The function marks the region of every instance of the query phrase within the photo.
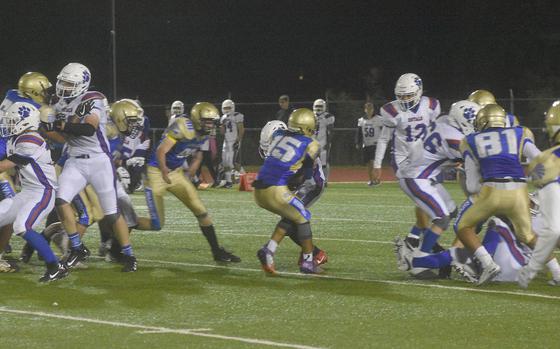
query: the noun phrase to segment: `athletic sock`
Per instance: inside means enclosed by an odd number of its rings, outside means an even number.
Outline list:
[[[82,243],[81,240],[80,235],[76,232],[77,233],[69,234],[68,233],[68,237],[70,241],[72,250],[73,249],[75,249],[79,248]]]
[[[122,253],[127,256],[132,256],[133,254],[133,250],[130,244],[127,245],[122,247]]]
[[[500,240],[500,236],[499,233],[493,230],[488,230],[485,235],[484,240],[483,238],[482,244],[490,255],[494,255]]]
[[[420,250],[423,252],[427,253],[431,253],[432,249],[438,240],[440,236],[440,235],[435,233],[430,229],[425,229],[424,233],[424,237]]]
[[[493,261],[492,257],[490,255],[484,246],[480,246],[474,253],[474,255],[480,262],[483,268],[485,268],[490,265]]]
[[[227,183],[231,183],[232,181],[232,172],[230,169],[229,171],[225,171],[225,174],[224,172],[225,179]]]
[[[219,247],[216,234],[213,225],[209,225],[211,226],[200,226],[203,235],[204,235],[208,242],[210,246],[212,251],[216,251],[220,248]]]
[[[557,259],[555,258],[546,263],[546,265],[547,267],[551,273],[554,280],[556,281],[560,280],[560,266]]]
[[[413,226],[413,227],[409,233],[407,237],[415,238],[419,238],[422,233],[425,230],[416,226]]]
[[[274,240],[271,239],[267,244],[267,247],[269,251],[274,254],[275,253],[278,246],[278,243]]]
[[[430,255],[422,257],[414,257],[412,263],[414,268],[418,267],[423,268],[429,268],[433,269],[445,267],[451,265],[452,258],[450,252],[447,250],[440,253]]]
[[[58,263],[58,259],[53,252],[50,247],[47,241],[38,233],[32,230],[28,230],[22,235],[23,239],[27,241],[38,253],[43,259],[47,263]]]

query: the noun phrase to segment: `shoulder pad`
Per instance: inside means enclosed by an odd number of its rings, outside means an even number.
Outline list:
[[[193,125],[190,119],[180,116],[182,117],[176,117],[168,127],[166,130],[166,135],[171,138],[177,141],[184,140],[190,140],[196,138],[196,133]]]
[[[395,117],[398,115],[398,111],[395,107],[391,101],[390,103],[386,103],[381,109],[390,115],[394,117]]]
[[[101,92],[93,91],[87,91],[82,98],[82,101],[84,101],[92,99],[106,99],[106,98]]]
[[[307,150],[307,152],[311,158],[315,159],[318,155],[319,154],[320,144],[317,140],[313,139],[312,140],[308,145]]]
[[[533,133],[529,128],[522,126],[523,132],[523,138],[529,139],[530,140],[534,143],[535,142],[535,138]]]

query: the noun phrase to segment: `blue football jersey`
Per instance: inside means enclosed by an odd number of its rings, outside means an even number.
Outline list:
[[[532,141],[523,127],[518,126],[509,128],[491,128],[468,135],[465,140],[462,146],[463,156],[472,156],[479,164],[482,180],[496,179],[524,179],[525,176],[521,161],[522,150],[526,143]]]
[[[319,146],[318,142],[307,136],[290,132],[286,130],[277,130],[273,135],[272,141],[269,149],[269,153],[265,159],[263,166],[261,167],[257,176],[257,180],[267,186],[282,186],[287,185],[289,180],[303,165],[304,160],[308,158],[314,160],[318,154]]]

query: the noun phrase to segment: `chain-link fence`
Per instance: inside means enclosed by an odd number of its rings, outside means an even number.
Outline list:
[[[329,100],[329,110],[336,118],[330,157],[332,165],[360,165],[362,160],[361,152],[355,149],[354,143],[357,121],[363,114],[363,107],[364,101],[354,100],[345,100],[341,101]],[[236,102],[236,110],[245,115],[245,123],[246,131],[241,150],[241,164],[246,165],[256,165],[262,162],[258,154],[258,146],[261,127],[269,121],[274,119],[279,107],[276,102],[249,103]],[[535,136],[536,143],[539,148],[544,149],[548,147],[546,135],[542,128],[543,114],[553,102],[554,98],[530,99],[497,99],[499,103],[519,118],[520,122],[531,129]],[[169,105],[146,105],[144,108],[151,121],[152,129],[152,145],[157,143],[166,125],[169,115]],[[300,101],[291,103],[292,108],[306,107],[311,109],[313,101]],[[451,104],[457,100],[441,99],[442,113],[447,113]],[[373,101],[377,109],[388,101]],[[222,102],[213,102],[219,107]]]

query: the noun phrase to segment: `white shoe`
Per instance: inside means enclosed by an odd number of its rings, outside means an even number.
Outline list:
[[[552,279],[547,282],[548,285],[553,286],[560,286],[560,280]]]
[[[531,281],[536,275],[536,273],[531,271],[527,265],[526,265],[519,270],[517,282],[520,288],[527,289],[529,284]]]
[[[490,264],[485,268],[483,267],[480,275],[478,279],[477,285],[482,285],[487,282],[490,281],[501,272],[501,269],[499,265],[498,265],[492,260]]]
[[[409,249],[409,248],[401,237],[396,237],[394,241],[394,250],[397,260],[397,268],[402,271],[408,271],[412,269],[412,256],[413,250]]]

